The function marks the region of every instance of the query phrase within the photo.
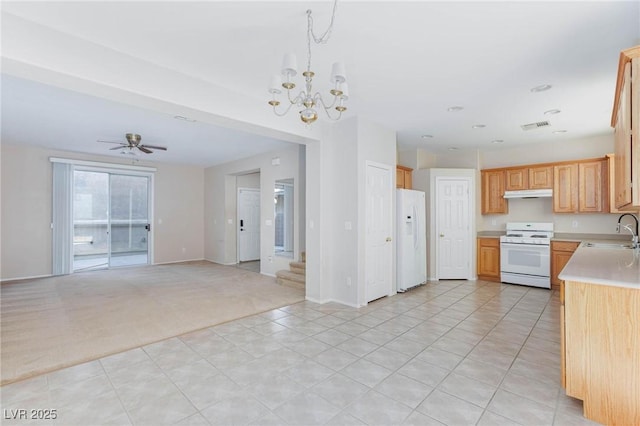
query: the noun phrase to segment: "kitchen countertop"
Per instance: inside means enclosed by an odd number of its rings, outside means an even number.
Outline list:
[[[630,242],[630,235],[626,234],[600,234],[578,233],[554,233],[554,237],[550,241],[569,241],[573,242],[592,241],[610,241],[612,240],[626,242]],[[504,230],[500,231],[481,231],[477,232],[477,238],[498,238],[506,233]]]
[[[617,241],[630,242],[631,240],[631,234],[599,234],[577,233],[554,233],[554,237],[550,240],[555,241],[571,241],[575,242],[590,241],[609,241],[613,240]]]
[[[640,249],[627,249],[605,248],[586,247],[580,245],[559,275],[560,280],[573,281],[611,286],[632,288],[640,290]]]
[[[480,238],[498,238],[503,235],[505,235],[505,231],[481,231],[477,232],[477,237]]]

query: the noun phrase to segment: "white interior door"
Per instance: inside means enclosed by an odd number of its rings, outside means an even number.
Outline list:
[[[387,166],[381,165],[367,164],[366,175],[366,231],[365,278],[366,288],[365,293],[367,302],[392,294],[392,232],[393,228],[392,205],[392,180],[391,169]]]
[[[238,255],[239,261],[251,261],[260,259],[260,191],[257,189],[238,189],[238,206],[237,210],[238,214],[237,222],[238,228]]]
[[[436,220],[437,230],[436,240],[438,259],[438,279],[469,279],[469,270],[471,266],[471,239],[470,235],[471,221],[469,208],[470,202],[469,179],[453,179],[441,178],[436,180],[436,208],[437,216]]]

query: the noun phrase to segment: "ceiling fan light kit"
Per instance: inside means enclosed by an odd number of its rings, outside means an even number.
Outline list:
[[[100,140],[97,142],[118,144],[119,146],[111,148],[109,150],[121,150],[121,154],[137,155],[137,150],[147,154],[151,154],[154,152],[151,150],[160,150],[167,151],[167,148],[162,146],[143,144],[141,142],[142,138],[141,135],[133,133],[126,133],[125,136],[127,142],[112,141]]]
[[[330,79],[332,86],[330,93],[333,97],[330,104],[323,99],[322,95],[318,92],[313,93],[313,78],[315,74],[311,69],[311,38],[317,44],[327,42],[333,27],[336,12],[337,0],[335,0],[331,19],[328,29],[319,38],[313,33],[313,24],[312,11],[307,9],[307,68],[302,74],[305,80],[303,89],[293,98],[291,91],[297,86],[292,80],[297,74],[297,59],[294,53],[288,53],[284,55],[280,75],[273,75],[268,91],[272,94],[272,99],[267,103],[273,107],[274,113],[278,116],[285,116],[294,105],[303,108],[299,112],[301,121],[309,125],[317,120],[318,114],[316,110],[318,106],[322,107],[329,118],[335,121],[339,120],[342,114],[347,108],[344,104],[348,99],[349,95],[346,80],[346,71],[343,63],[337,62],[333,64]],[[278,111],[277,107],[282,103],[276,98],[285,89],[287,93],[288,105],[283,111]]]

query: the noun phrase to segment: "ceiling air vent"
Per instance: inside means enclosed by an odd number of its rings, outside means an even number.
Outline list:
[[[538,122],[532,123],[521,125],[521,128],[526,131],[535,129],[548,126],[550,125],[549,121],[542,121]]]

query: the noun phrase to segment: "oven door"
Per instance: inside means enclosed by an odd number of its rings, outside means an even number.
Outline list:
[[[522,274],[546,277],[550,277],[550,245],[538,245],[507,243],[504,242],[500,244],[501,250],[500,256],[501,262],[501,272],[506,273]]]

